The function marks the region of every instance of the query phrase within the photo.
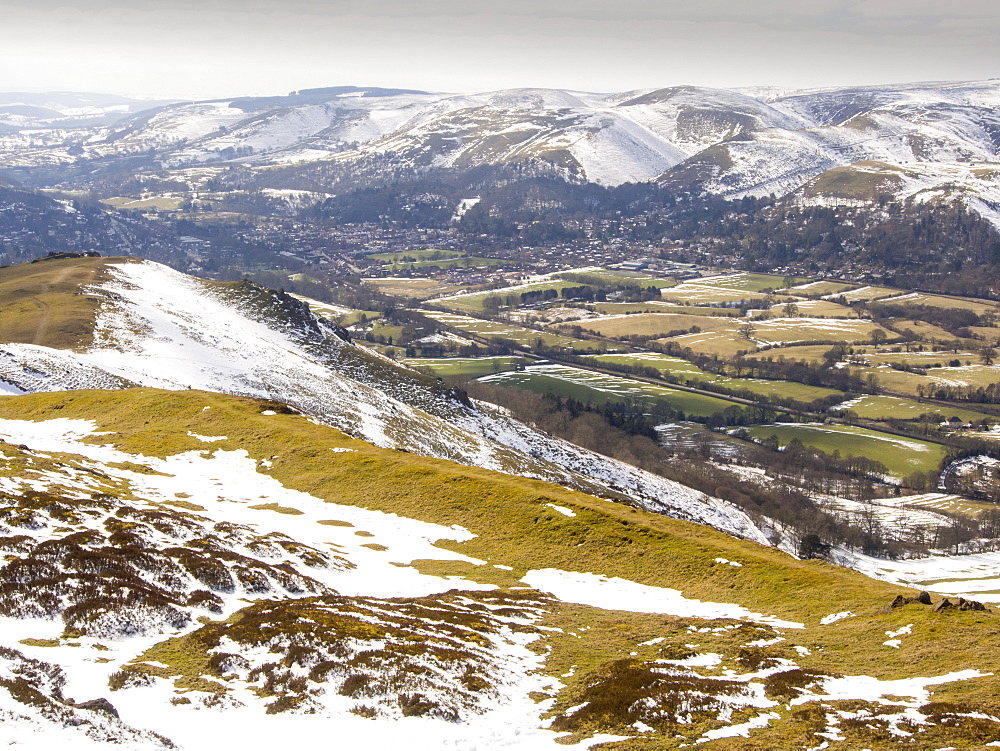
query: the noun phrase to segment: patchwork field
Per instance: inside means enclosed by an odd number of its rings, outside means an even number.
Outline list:
[[[567,366],[550,364],[529,366],[523,371],[506,372],[485,376],[478,380],[508,386],[513,386],[542,394],[551,393],[598,404],[635,398],[640,401],[665,403],[690,415],[705,417],[732,406],[733,402],[720,398],[705,396],[640,382],[628,378],[601,374]]]
[[[444,377],[475,378],[497,372],[514,370],[524,364],[524,358],[512,357],[459,358],[409,358],[401,361],[405,365],[421,370],[430,370],[435,376]]]
[[[813,341],[826,341],[852,344],[871,340],[873,332],[882,330],[888,339],[896,338],[896,334],[871,321],[862,319],[838,319],[794,317],[790,318],[778,318],[753,322],[753,338],[769,344],[784,344]]]
[[[916,292],[912,292],[881,300],[879,301],[889,304],[901,305],[928,306],[941,308],[969,310],[979,315],[999,312],[1000,308],[997,304],[986,301],[976,299],[938,295]]]
[[[821,280],[817,281],[808,282],[779,290],[777,292],[784,294],[815,296],[835,296],[853,289],[857,288],[858,285],[832,281]]]
[[[387,278],[365,278],[364,283],[387,295],[410,297],[417,299],[425,299],[441,295],[452,294],[463,288],[461,286],[441,283],[433,279],[415,278],[408,278],[404,277],[398,278],[389,277]]]
[[[591,356],[594,361],[633,365],[640,365],[657,369],[661,372],[681,378],[688,382],[702,381],[717,384],[726,388],[748,390],[764,396],[785,397],[805,402],[842,393],[835,390],[787,381],[775,381],[747,378],[734,378],[707,372],[684,359],[657,353],[638,353],[634,354],[608,354]]]
[[[775,435],[782,447],[796,438],[805,445],[819,449],[827,453],[839,452],[841,456],[859,456],[880,460],[894,477],[901,478],[914,472],[936,472],[941,461],[947,454],[947,448],[941,445],[893,435],[855,426],[782,423],[749,428],[748,433],[757,438],[765,438]]]
[[[842,409],[851,410],[861,418],[876,420],[888,419],[915,420],[925,413],[939,414],[947,419],[955,416],[966,422],[977,422],[984,419],[991,423],[997,422],[998,418],[976,411],[954,407],[946,407],[887,395],[864,395],[837,405],[832,409]]]
[[[849,307],[827,300],[799,300],[794,302],[798,310],[799,315],[812,318],[822,317],[829,318],[856,318],[855,312]],[[769,309],[778,316],[784,315],[784,309],[788,302],[778,302]]]
[[[735,330],[736,323],[728,317],[720,317],[666,313],[636,313],[632,314],[581,320],[576,324],[601,336],[612,338],[632,335],[655,336],[664,336],[670,332],[685,331],[697,327],[703,331]]]
[[[423,310],[424,315],[456,329],[485,338],[499,338],[508,339],[524,346],[534,346],[540,341],[547,347],[569,348],[587,351],[599,351],[608,348],[603,343],[584,340],[562,335],[539,331],[514,325],[480,319],[462,315],[429,310]]]
[[[839,298],[843,297],[847,302],[866,301],[871,301],[898,295],[901,291],[897,289],[877,286],[864,286],[846,291],[836,292],[823,296],[829,298]]]

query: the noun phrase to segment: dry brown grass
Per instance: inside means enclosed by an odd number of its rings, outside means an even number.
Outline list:
[[[126,260],[121,258],[82,258],[44,261],[0,269],[0,341],[34,344],[61,349],[78,349],[92,344],[94,327],[101,298],[96,295],[81,293],[81,289],[103,280],[108,263]]]

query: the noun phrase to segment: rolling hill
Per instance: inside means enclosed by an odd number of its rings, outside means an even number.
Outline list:
[[[353,344],[292,298],[254,285],[206,283],[143,260],[90,258],[47,261],[0,270],[0,373],[6,394],[0,401],[0,713],[4,738],[31,748],[88,748],[114,742],[126,748],[269,748],[292,737],[337,737],[348,746],[431,748],[681,748],[808,748],[979,747],[1000,739],[995,676],[1000,633],[995,614],[969,603],[950,603],[815,560],[799,561],[771,544],[752,519],[733,506],[550,438]]]
[[[247,169],[260,186],[272,189],[301,188],[305,176],[321,190],[330,190],[348,173],[368,185],[384,184],[402,173],[418,175],[430,169],[463,172],[489,166],[519,165],[560,175],[566,179],[610,186],[655,180],[676,190],[729,197],[793,195],[805,202],[873,200],[882,194],[898,200],[962,200],[991,219],[1000,198],[996,169],[1000,135],[1000,89],[996,80],[798,91],[763,89],[732,91],[684,86],[607,94],[541,89],[519,89],[473,94],[451,94],[345,87],[296,92],[284,97],[256,97],[170,104],[127,115],[111,124],[60,125],[43,112],[21,109],[0,139],[0,167],[19,177],[83,184],[92,179],[93,166],[114,172],[115,164],[157,176],[191,192],[203,191],[229,167]],[[868,163],[884,164],[898,173],[872,182]]]

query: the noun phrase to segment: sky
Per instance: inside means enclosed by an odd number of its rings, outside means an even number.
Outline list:
[[[771,86],[799,88],[925,81],[974,80],[1000,77],[1000,3],[991,0],[721,0],[293,0],[0,0],[0,91],[86,91],[161,98],[202,98],[285,93],[304,88],[344,85],[396,87],[449,92],[475,92],[517,87],[546,87],[606,92],[689,84],[722,88]]]

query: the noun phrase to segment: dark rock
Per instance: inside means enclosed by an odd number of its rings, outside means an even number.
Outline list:
[[[92,711],[101,711],[109,714],[119,719],[119,714],[115,707],[105,698],[99,698],[87,701],[74,705],[80,709],[84,709]]]
[[[966,611],[971,611],[988,612],[986,607],[981,602],[970,600],[966,600],[963,598],[959,598],[958,605],[959,610]]]
[[[908,604],[909,600],[902,595],[897,595],[891,603],[889,607],[891,609],[895,609],[903,606]]]
[[[931,597],[929,593],[925,591],[921,591],[917,596],[914,601],[926,605],[932,605]]]
[[[956,607],[951,601],[946,598],[936,604],[933,608],[933,612],[941,612],[948,609],[952,609]]]

